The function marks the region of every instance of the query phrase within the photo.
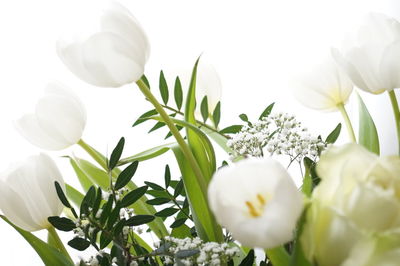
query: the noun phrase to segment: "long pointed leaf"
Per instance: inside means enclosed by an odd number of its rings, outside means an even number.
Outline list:
[[[359,143],[365,147],[369,150],[379,155],[380,152],[379,141],[377,130],[373,120],[368,110],[361,97],[357,94],[358,98],[359,108]]]

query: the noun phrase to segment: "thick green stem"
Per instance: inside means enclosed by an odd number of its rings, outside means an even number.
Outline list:
[[[99,155],[100,154],[89,145],[81,139],[77,144],[81,146],[103,169],[107,169],[108,168],[106,162],[105,158]]]
[[[400,155],[400,112],[398,103],[395,92],[396,91],[392,90],[388,92],[391,102],[393,110],[396,126],[398,141],[398,151]]]
[[[338,103],[337,107],[341,113],[342,116],[346,125],[349,136],[352,141],[352,142],[356,142],[356,138],[355,135],[350,119],[346,110],[343,103],[339,104]]]
[[[65,247],[58,235],[54,227],[52,226],[47,229],[48,231],[48,238],[50,243],[63,254],[72,262],[74,262],[73,261]]]
[[[142,80],[138,80],[137,84],[139,88],[144,95],[153,105],[164,121],[164,122],[168,127],[178,143],[185,157],[188,161],[193,171],[201,189],[201,192],[204,196],[204,198],[207,198],[207,186],[206,181],[198,164],[192,152],[186,142],[183,138],[173,122],[162,106],[154,96],[151,92],[147,86]]]
[[[265,250],[267,256],[274,266],[289,266],[290,258],[289,254],[286,251],[283,246],[281,246],[274,248]]]

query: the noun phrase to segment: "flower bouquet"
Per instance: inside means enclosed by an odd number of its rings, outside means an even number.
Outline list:
[[[44,153],[29,158],[12,166],[1,175],[0,187],[2,219],[18,231],[39,255],[45,265],[241,265],[310,266],[400,265],[400,159],[398,155],[381,156],[377,129],[367,107],[359,95],[359,129],[356,137],[345,105],[355,86],[359,89],[374,94],[387,93],[392,103],[395,122],[400,144],[400,113],[394,89],[400,86],[400,22],[381,14],[371,14],[346,48],[332,49],[331,56],[298,82],[295,89],[295,96],[303,104],[313,109],[340,112],[349,136],[349,144],[334,145],[342,130],[342,124],[332,125],[333,131],[327,136],[312,135],[294,115],[275,111],[273,102],[267,106],[256,121],[251,121],[246,114],[240,114],[241,123],[220,127],[221,107],[218,91],[201,92],[203,82],[219,81],[215,70],[203,68],[201,56],[196,60],[187,85],[177,76],[171,88],[161,70],[157,86],[143,74],[149,55],[149,42],[141,26],[127,9],[114,3],[101,17],[99,30],[90,36],[70,42],[60,41],[57,45],[58,55],[70,71],[87,83],[100,87],[120,87],[133,82],[152,107],[131,123],[136,127],[153,122],[150,132],[167,128],[166,145],[161,139],[159,144],[129,156],[123,156],[125,144],[132,141],[121,137],[109,153],[97,150],[81,139],[86,123],[85,108],[77,96],[60,83],[48,84],[45,96],[38,101],[34,113],[25,115],[15,122],[17,130],[31,143],[44,150],[62,150],[76,144],[87,152],[87,160],[73,154],[65,155],[82,187],[78,188],[65,182],[54,161]],[[173,154],[180,172],[175,174],[167,163],[163,172],[163,181],[138,184],[133,177],[143,161],[161,160],[160,156],[167,152]],[[297,165],[302,177],[301,185],[297,187],[287,169]],[[86,258],[73,258],[65,245],[85,253]],[[48,240],[43,241],[30,232],[48,230]],[[56,231],[69,231],[69,240],[62,242]],[[225,152],[225,157],[217,159],[215,150],[218,146]]]

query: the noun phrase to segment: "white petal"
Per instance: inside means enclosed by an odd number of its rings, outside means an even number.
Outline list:
[[[131,46],[139,47],[140,51],[142,51],[143,61],[141,62],[146,62],[149,56],[150,52],[150,45],[147,37],[139,22],[136,19],[126,8],[119,4],[115,2],[113,2],[110,7],[106,10],[101,18],[101,27],[102,31],[107,32],[111,32],[118,35],[122,38],[129,42]]]
[[[66,148],[69,144],[54,138],[54,136],[49,134],[41,128],[35,115],[31,114],[28,114],[15,121],[14,125],[18,132],[24,137],[31,143],[43,149],[50,150],[60,150]]]
[[[81,110],[74,100],[63,96],[49,95],[39,100],[36,106],[36,114],[37,120],[41,128],[49,134],[61,142],[65,143],[65,147],[71,146],[79,141],[82,135],[85,124],[85,117],[82,117]]]
[[[94,79],[98,80],[98,86],[107,87],[119,87],[123,85],[137,81],[144,74],[144,60],[142,57],[142,52],[140,47],[132,46],[122,38],[115,34],[107,32],[103,32],[91,36],[84,44],[82,48],[83,63],[85,67]]]
[[[196,88],[196,98],[198,102],[197,109],[200,110],[200,104],[204,97],[207,96],[208,105],[209,109],[209,113],[212,114],[216,106],[221,99],[222,90],[222,86],[220,78],[217,72],[213,66],[209,64],[205,63],[200,60],[197,73]]]
[[[11,222],[25,230],[30,231],[34,231],[42,229],[42,227],[34,221],[29,212],[22,197],[18,193],[18,192],[9,187],[6,183],[0,180],[0,191],[1,195],[0,200],[0,208],[4,214]]]
[[[382,58],[380,64],[380,73],[382,77],[386,84],[385,88],[389,90],[397,88],[400,88],[400,74],[399,76],[400,70],[400,40],[387,46],[383,53]]]

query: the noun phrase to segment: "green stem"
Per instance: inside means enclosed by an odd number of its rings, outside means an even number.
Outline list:
[[[272,263],[272,265],[277,266],[289,266],[290,258],[289,254],[286,251],[282,246],[281,246],[274,248],[265,250],[266,254],[268,258]]]
[[[349,136],[352,141],[352,142],[356,142],[356,138],[355,135],[350,119],[346,110],[343,103],[341,103],[337,105],[337,107],[341,113],[342,116],[346,125]]]
[[[108,169],[105,158],[101,156],[100,155],[98,152],[85,142],[81,139],[80,139],[77,144],[83,148],[103,169]]]
[[[74,262],[73,261],[65,247],[58,235],[54,227],[52,226],[47,229],[48,231],[48,238],[50,243],[63,254],[72,262]]]
[[[166,112],[162,106],[154,96],[151,92],[147,86],[141,79],[136,82],[141,91],[144,95],[153,105],[164,121],[164,122],[168,127],[178,143],[185,157],[188,161],[194,173],[198,183],[201,189],[201,193],[202,193],[205,199],[207,199],[207,186],[206,181],[198,164],[192,152],[186,142],[181,135],[179,131]]]
[[[392,90],[388,92],[391,102],[393,110],[396,126],[398,141],[398,151],[400,154],[400,112],[398,103],[395,92],[396,91]]]

